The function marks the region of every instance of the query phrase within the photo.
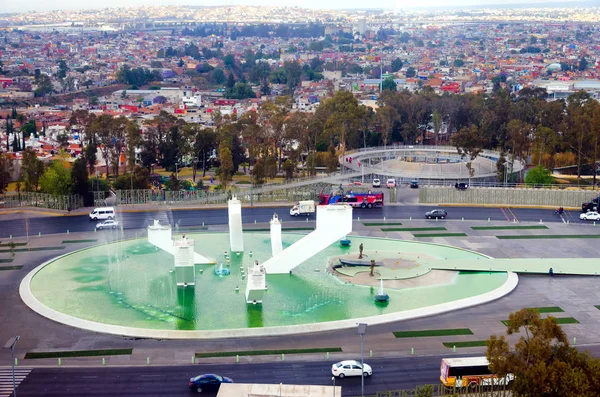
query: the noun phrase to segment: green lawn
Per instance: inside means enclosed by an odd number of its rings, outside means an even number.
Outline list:
[[[451,336],[462,335],[471,335],[473,334],[471,330],[467,328],[461,328],[459,329],[438,329],[428,330],[406,331],[398,331],[393,333],[396,338],[403,338],[426,337]]]
[[[555,318],[555,322],[560,325],[569,324],[577,324],[580,322],[579,321],[572,317],[563,317],[561,318]],[[503,320],[501,321],[504,325],[509,326],[510,323],[509,320]]]
[[[427,233],[423,234],[419,233],[413,233],[413,236],[419,238],[424,238],[445,237],[465,237],[468,236],[464,233]]]
[[[384,232],[394,232],[403,231],[408,232],[429,231],[444,231],[448,230],[444,227],[406,227],[404,228],[382,228],[380,229]]]
[[[531,226],[474,226],[470,228],[473,230],[531,230],[544,229],[548,229],[548,227],[543,225],[533,225]]]
[[[556,306],[553,306],[549,307],[543,307],[531,308],[527,308],[533,310],[539,313],[554,313],[563,312],[565,311],[561,308]]]
[[[64,240],[60,243],[63,244],[82,243],[88,243],[95,242],[98,240],[96,239],[82,239],[80,240]]]
[[[573,238],[580,239],[595,239],[600,238],[600,235],[508,235],[504,236],[496,236],[497,239],[508,239],[506,240],[513,239],[575,239]]]
[[[487,345],[485,340],[479,340],[477,341],[467,341],[447,342],[443,342],[443,345],[448,348],[452,348],[454,347],[458,348],[477,347],[486,347]]]
[[[368,227],[371,226],[388,226],[386,225],[393,226],[399,226],[403,224],[399,222],[363,222],[363,225]]]
[[[0,266],[0,271],[18,270],[23,268],[23,266],[21,265],[16,265],[14,266]],[[5,261],[4,263],[6,263]]]
[[[27,242],[23,243],[14,243],[15,248],[16,247],[20,246],[24,246],[27,245]],[[0,247],[10,247],[10,243],[2,243],[4,244],[0,244]]]
[[[67,248],[64,246],[56,246],[52,247],[46,247],[26,248],[16,248],[12,251],[14,252],[19,252],[38,251],[57,250],[61,250]],[[10,253],[11,251],[11,250],[0,250],[0,253]]]
[[[315,348],[293,349],[264,350],[233,351],[217,352],[209,352],[195,353],[196,358],[224,357],[241,356],[273,355],[286,354],[298,354],[342,352],[341,347],[334,347],[330,348]]]

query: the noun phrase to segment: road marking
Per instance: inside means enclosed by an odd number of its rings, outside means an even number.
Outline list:
[[[505,216],[506,220],[510,222],[511,221],[507,214],[506,213],[504,208],[502,207],[500,207],[500,210],[504,216]]]
[[[13,391],[13,387],[12,368],[0,368],[0,397],[7,397],[11,395]],[[32,368],[21,368],[15,367],[15,386],[18,387],[23,380],[27,377],[32,370]]]
[[[511,210],[510,208],[507,208],[508,211],[513,217],[516,222],[519,222],[518,218],[515,215]]]

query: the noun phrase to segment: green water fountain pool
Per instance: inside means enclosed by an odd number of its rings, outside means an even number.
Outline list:
[[[477,253],[447,246],[416,242],[351,236],[352,248],[344,247],[336,243],[305,262],[288,275],[266,275],[267,289],[263,304],[249,305],[245,300],[246,281],[241,272],[255,260],[264,263],[271,255],[270,237],[268,233],[246,232],[244,236],[245,251],[239,255],[229,252],[229,238],[227,233],[203,233],[186,235],[195,240],[195,251],[217,260],[216,265],[195,265],[196,286],[176,287],[173,259],[172,255],[158,249],[143,239],[124,240],[77,251],[49,262],[34,275],[30,283],[31,294],[43,305],[57,312],[78,318],[104,324],[155,330],[218,330],[310,324],[374,316],[421,308],[484,294],[502,286],[507,279],[507,273],[459,273],[445,284],[395,290],[386,288],[391,302],[383,306],[376,304],[373,299],[379,288],[345,283],[326,271],[329,258],[346,254],[363,243],[366,251],[373,250],[408,253],[414,257],[423,254],[430,258],[471,259],[483,256]],[[284,233],[282,237],[284,249],[304,236]],[[218,277],[213,270],[221,265],[230,269],[231,275]],[[226,262],[225,251],[230,259]]]

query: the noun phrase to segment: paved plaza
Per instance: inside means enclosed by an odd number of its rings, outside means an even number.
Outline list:
[[[341,347],[344,353],[331,353],[332,359],[358,355],[360,349],[354,329],[300,335],[208,340],[152,340],[106,335],[69,327],[44,318],[30,310],[20,299],[18,289],[21,279],[40,263],[70,251],[103,242],[105,236],[100,231],[31,237],[28,247],[58,247],[54,250],[16,252],[12,262],[0,264],[0,266],[24,266],[18,270],[0,270],[0,299],[3,303],[0,307],[0,337],[6,340],[13,335],[21,335],[16,354],[24,365],[56,365],[56,359],[22,360],[26,352],[41,351],[96,349],[133,348],[133,355],[107,357],[107,365],[146,364],[148,357],[153,364],[189,364],[194,352],[216,351],[261,350],[295,348]],[[364,348],[376,357],[400,357],[410,355],[413,348],[415,355],[454,354],[442,342],[485,340],[492,334],[504,334],[505,328],[501,321],[507,319],[510,312],[526,307],[540,307],[557,306],[565,310],[556,317],[574,317],[579,323],[562,326],[572,341],[575,337],[577,345],[600,344],[600,310],[594,306],[600,304],[599,279],[594,276],[519,275],[519,284],[512,293],[490,303],[430,317],[370,327]],[[473,230],[472,227],[537,225],[534,223],[520,223],[473,221],[403,221],[403,226],[418,227],[445,227],[447,233],[466,234],[459,237],[415,237],[414,232],[403,231],[383,232],[380,226],[366,226],[361,222],[354,222],[354,235],[424,241],[477,251],[495,258],[517,259],[522,258],[540,258],[543,267],[543,258],[565,258],[565,267],[570,265],[569,258],[600,258],[600,247],[591,236],[600,235],[600,228],[589,224],[547,223],[547,229]],[[392,331],[439,329],[469,328],[474,335],[445,337],[395,338]],[[509,235],[551,235],[570,236],[574,238],[536,239],[498,239]],[[99,358],[63,359],[63,365],[99,365]],[[280,360],[278,356],[239,357],[241,362],[250,361],[254,362]],[[10,357],[6,351],[0,351],[0,365],[10,365]],[[484,347],[458,349],[456,355],[471,352],[484,352]],[[315,355],[296,355],[285,359],[300,360],[315,360]],[[126,231],[126,237],[143,237],[145,230]],[[233,362],[233,358],[211,358],[203,361],[220,362]],[[226,225],[209,226],[208,231],[226,231]],[[69,243],[65,240],[99,240],[92,243]],[[0,259],[12,259],[9,253],[1,253]]]

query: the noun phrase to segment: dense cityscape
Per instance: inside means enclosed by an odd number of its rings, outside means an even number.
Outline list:
[[[475,7],[362,9],[318,9],[284,6],[154,6],[0,13],[0,270],[1,320],[18,317],[0,336],[10,338],[0,356],[0,397],[47,394],[42,384],[53,378],[47,395],[85,395],[90,390],[84,378],[99,376],[108,385],[104,395],[135,395],[113,369],[94,375],[91,360],[120,365],[133,377],[157,376],[154,395],[174,395],[213,388],[222,396],[297,396],[291,385],[314,385],[304,396],[402,395],[400,389],[415,389],[418,396],[467,395],[528,396],[598,396],[600,301],[593,303],[599,250],[588,242],[599,219],[600,129],[600,8],[596,3],[572,2]],[[61,365],[62,357],[74,360],[63,376],[34,365]],[[298,370],[293,374],[278,368],[296,354]],[[367,322],[371,336],[368,364],[364,363]],[[220,303],[221,317],[203,306],[210,301]],[[547,244],[568,237],[573,246]],[[274,378],[258,376],[254,364]],[[342,378],[358,374],[359,384]],[[175,363],[185,376],[173,373]]]

